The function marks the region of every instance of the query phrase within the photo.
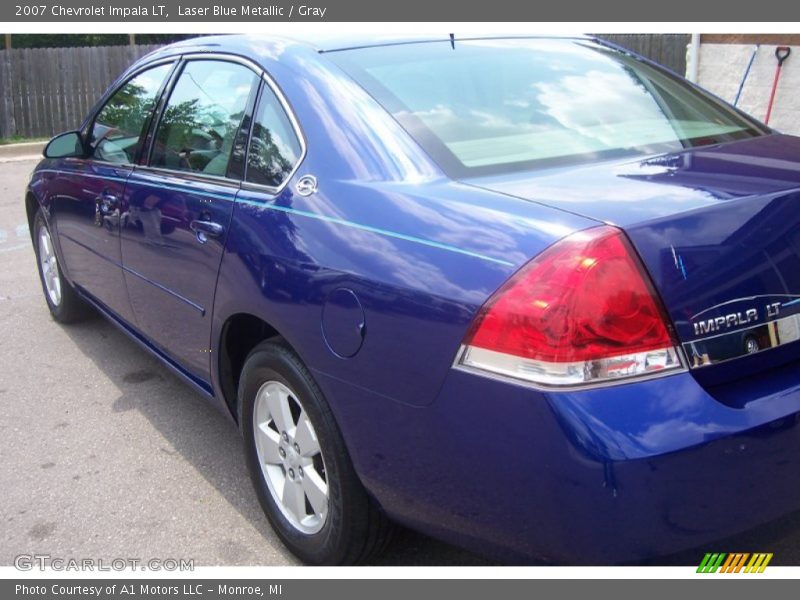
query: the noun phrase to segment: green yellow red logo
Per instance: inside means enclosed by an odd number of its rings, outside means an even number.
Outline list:
[[[698,573],[763,573],[766,568],[773,557],[773,553],[706,553],[697,570]]]

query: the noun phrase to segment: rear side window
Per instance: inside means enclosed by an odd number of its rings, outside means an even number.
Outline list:
[[[159,91],[173,64],[165,64],[142,72],[130,80],[114,93],[98,114],[93,124],[90,138],[96,159],[117,164],[132,164],[141,145],[144,126],[151,116]]]
[[[159,123],[151,162],[152,166],[217,176],[225,176],[236,133],[242,121],[250,95],[258,79],[255,73],[245,66],[230,62],[206,60],[188,61],[172,91]]]
[[[291,123],[278,98],[269,86],[265,84],[256,113],[247,160],[246,180],[252,183],[278,188],[288,177],[301,157],[302,151],[300,142]]]

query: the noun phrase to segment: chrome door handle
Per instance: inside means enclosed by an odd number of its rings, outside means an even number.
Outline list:
[[[195,234],[199,243],[206,243],[209,237],[220,237],[224,231],[224,227],[219,223],[211,221],[193,220],[190,224],[190,228]]]

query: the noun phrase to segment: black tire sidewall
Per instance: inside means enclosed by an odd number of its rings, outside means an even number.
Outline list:
[[[337,564],[347,559],[348,536],[352,533],[348,514],[353,510],[352,502],[359,495],[351,492],[354,475],[340,434],[325,400],[308,373],[290,351],[276,344],[270,343],[259,347],[250,354],[242,372],[239,389],[239,422],[243,437],[246,462],[260,503],[271,524],[285,545],[307,564]],[[322,529],[314,534],[305,534],[299,531],[285,518],[268,488],[256,451],[253,423],[254,401],[258,391],[266,381],[277,381],[284,384],[295,394],[315,429],[323,457],[327,479],[329,500],[328,515]]]

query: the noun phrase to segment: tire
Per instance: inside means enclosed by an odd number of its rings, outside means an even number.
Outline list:
[[[92,315],[91,307],[84,301],[80,297],[64,276],[56,254],[49,228],[40,208],[34,217],[33,234],[33,243],[40,280],[47,305],[53,319],[62,324],[74,323],[84,320]]]
[[[392,525],[368,496],[354,470],[342,437],[329,406],[306,368],[294,352],[274,340],[259,344],[249,355],[242,370],[238,392],[239,414],[247,466],[260,503],[270,523],[284,544],[305,563],[315,565],[337,565],[362,563],[382,550],[389,541]],[[323,500],[322,483],[328,496]]]
[[[749,335],[744,338],[744,345],[743,349],[746,354],[753,354],[759,352],[760,348],[758,341],[754,336]]]

